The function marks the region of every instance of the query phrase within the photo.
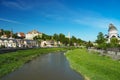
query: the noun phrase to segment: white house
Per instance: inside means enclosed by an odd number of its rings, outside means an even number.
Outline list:
[[[33,40],[34,37],[37,36],[41,36],[42,38],[42,33],[39,32],[35,30],[31,31],[26,34],[26,39]]]

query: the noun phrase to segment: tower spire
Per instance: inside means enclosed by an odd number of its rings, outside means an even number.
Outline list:
[[[70,31],[68,34],[68,38],[70,39]]]

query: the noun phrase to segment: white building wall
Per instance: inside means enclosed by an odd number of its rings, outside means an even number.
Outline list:
[[[112,38],[114,35],[117,39],[118,37],[118,31],[117,30],[113,30],[109,32],[109,38]]]
[[[26,34],[26,39],[34,40],[33,39],[34,37],[42,34],[37,34],[39,33],[35,34]]]

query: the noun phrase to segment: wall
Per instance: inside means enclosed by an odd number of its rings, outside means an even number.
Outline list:
[[[95,51],[95,52],[99,52],[101,56],[107,56],[111,57],[111,58],[116,60],[120,60],[120,51],[116,51],[106,50],[94,49],[90,49],[89,47],[88,51],[90,52]]]

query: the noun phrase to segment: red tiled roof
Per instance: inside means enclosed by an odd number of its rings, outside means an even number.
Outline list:
[[[22,32],[17,33],[19,34],[19,37],[25,37],[25,34]]]

